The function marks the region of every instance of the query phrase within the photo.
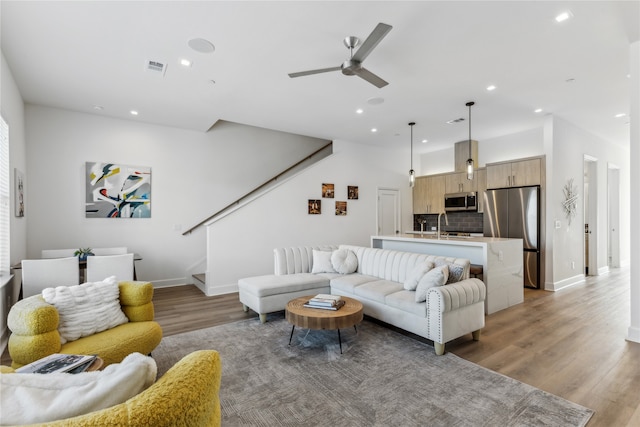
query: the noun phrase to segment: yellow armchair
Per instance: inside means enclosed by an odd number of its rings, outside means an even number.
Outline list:
[[[59,315],[55,307],[44,300],[41,295],[35,295],[19,301],[11,308],[8,317],[8,326],[11,331],[8,347],[14,369],[54,353],[77,354],[96,354],[103,359],[105,366],[114,363],[119,363],[129,354],[136,352],[148,355],[162,340],[162,330],[159,324],[154,321],[153,286],[150,282],[134,281],[119,282],[119,297],[122,310],[130,321],[111,329],[62,344],[58,333]]]
[[[222,370],[219,352],[212,350],[199,350],[188,355],[179,361],[155,383],[143,392],[118,405],[95,412],[63,420],[34,425],[36,426],[63,427],[97,427],[108,426],[117,427],[132,426],[179,427],[221,426],[221,410],[219,396]]]

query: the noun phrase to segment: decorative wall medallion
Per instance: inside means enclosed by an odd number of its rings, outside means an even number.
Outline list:
[[[578,195],[577,188],[573,184],[573,178],[571,178],[564,187],[563,191],[565,200],[562,203],[569,226],[571,223],[572,218],[576,216],[577,208]]]

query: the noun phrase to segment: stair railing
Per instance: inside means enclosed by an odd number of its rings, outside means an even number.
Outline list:
[[[330,142],[294,164],[258,186],[251,190],[243,196],[222,208],[182,233],[183,236],[189,234],[196,229],[212,220],[226,211],[236,206],[240,206],[241,202],[249,198],[260,191],[267,186],[277,181],[277,180],[308,160],[314,157],[323,151],[332,146],[333,142]]]

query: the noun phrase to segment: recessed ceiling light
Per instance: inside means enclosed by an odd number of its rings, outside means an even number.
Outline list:
[[[422,143],[426,143],[429,141],[427,139],[423,139],[422,142]]]
[[[185,67],[191,67],[192,63],[190,60],[186,59],[181,59],[180,62],[181,65]]]
[[[373,105],[378,105],[384,103],[384,98],[378,97],[372,97],[374,98],[369,98],[367,101],[368,104]]]
[[[215,48],[213,44],[207,40],[202,38],[195,38],[188,41],[188,45],[194,50],[201,53],[210,53],[214,52]]]
[[[619,113],[615,115],[615,118],[619,118],[624,117],[627,115],[624,113]]]
[[[564,81],[567,83],[571,83],[575,82],[575,78],[569,78]]]
[[[100,111],[104,109],[104,107],[100,105],[94,105],[91,107],[95,110],[99,110]]]
[[[371,131],[373,133],[377,132],[378,131],[377,128],[372,128]]]
[[[492,91],[496,89],[496,86],[494,85],[490,85],[485,89],[488,91]]]
[[[556,22],[562,22],[567,20],[574,16],[572,14],[570,11],[566,11],[561,13],[555,17]]]
[[[131,109],[130,114],[136,116],[139,114],[138,111],[134,110],[132,110]]]
[[[543,111],[541,108],[539,108],[533,111],[536,113],[539,113]]]
[[[363,109],[360,109],[360,108],[356,110],[357,115],[358,114],[362,114],[363,113]]]

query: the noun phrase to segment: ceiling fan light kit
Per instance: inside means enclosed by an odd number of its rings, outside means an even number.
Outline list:
[[[387,34],[392,28],[392,26],[380,22],[365,41],[361,44],[359,38],[354,36],[347,36],[343,41],[345,45],[350,51],[350,59],[343,62],[341,66],[318,69],[293,73],[289,73],[289,77],[292,78],[340,70],[344,75],[351,76],[355,75],[363,79],[379,88],[386,86],[387,82],[362,66],[362,64],[365,59]],[[360,46],[354,55],[353,49]]]

